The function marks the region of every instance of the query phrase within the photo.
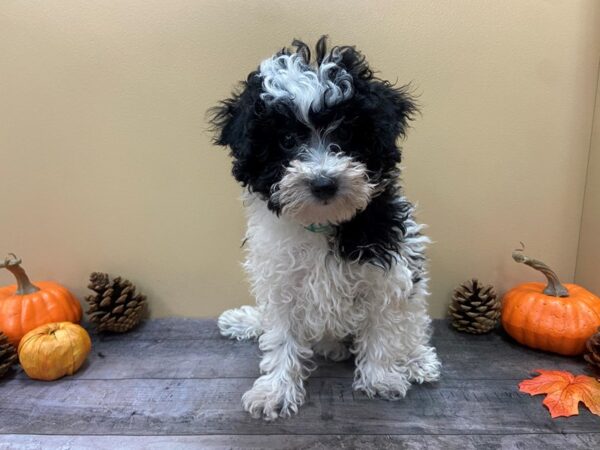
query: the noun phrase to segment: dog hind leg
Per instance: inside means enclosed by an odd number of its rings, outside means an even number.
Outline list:
[[[239,340],[257,339],[262,334],[263,330],[260,312],[257,307],[249,306],[241,306],[243,307],[228,310],[222,313],[218,320],[218,326],[221,334],[226,337]]]

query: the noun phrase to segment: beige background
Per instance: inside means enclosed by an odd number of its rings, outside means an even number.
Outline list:
[[[576,270],[576,281],[600,296],[600,78],[599,76],[590,150],[584,205]]]
[[[205,110],[230,92],[233,85],[266,57],[296,36],[314,43],[320,34],[329,33],[334,43],[358,45],[384,78],[414,83],[424,109],[405,143],[404,179],[408,195],[420,204],[420,219],[430,225],[432,290],[431,309],[436,316],[443,316],[453,286],[473,275],[496,285],[502,291],[519,281],[537,278],[533,272],[510,261],[511,250],[524,240],[530,253],[549,262],[566,282],[574,279],[600,52],[600,1],[458,1],[211,1],[29,1],[4,0],[0,7],[0,252],[13,251],[22,256],[33,279],[56,278],[82,297],[89,272],[97,270],[128,276],[149,294],[154,315],[212,316],[229,307],[251,301],[239,264],[244,223],[238,188],[229,176],[230,163],[224,151],[211,145],[205,122]],[[600,158],[597,139],[590,172],[582,251],[579,268],[580,279],[600,290],[595,274],[599,255],[598,228]],[[0,284],[12,281],[2,273]]]

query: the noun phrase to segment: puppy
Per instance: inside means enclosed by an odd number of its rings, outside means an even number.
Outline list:
[[[354,355],[356,366],[353,388],[390,400],[402,399],[412,382],[420,383],[438,380],[441,368],[434,348],[429,345],[430,319],[426,310],[427,282],[425,248],[429,240],[413,217],[413,206],[403,196],[398,184],[401,153],[397,144],[418,109],[407,90],[375,77],[361,53],[351,46],[327,48],[326,35],[317,42],[314,61],[308,46],[299,40],[262,62],[236,92],[211,111],[216,144],[230,147],[233,164],[232,174],[243,187],[248,220],[245,269],[249,276],[257,305],[225,311],[217,321],[222,335],[237,339],[258,339],[263,356],[259,366],[262,374],[242,397],[243,408],[253,416],[270,420],[296,413],[305,399],[304,381],[313,367],[311,361],[315,353],[338,362]]]

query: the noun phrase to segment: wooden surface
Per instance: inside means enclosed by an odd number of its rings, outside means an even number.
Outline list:
[[[50,383],[30,380],[20,371],[0,381],[0,448],[204,448],[491,448],[600,448],[600,419],[581,407],[579,416],[552,420],[541,403],[543,396],[532,397],[518,392],[517,384],[537,368],[570,370],[575,373],[584,373],[584,365],[580,360],[524,349],[499,332],[489,335],[473,336],[456,333],[443,321],[436,321],[433,339],[444,365],[442,380],[438,383],[413,387],[404,400],[396,402],[369,399],[351,389],[353,367],[351,362],[337,363],[322,361],[307,383],[308,400],[295,418],[268,423],[252,419],[241,409],[240,398],[258,375],[259,354],[256,343],[231,341],[220,337],[213,320],[163,319],[149,322],[127,335],[93,336],[94,347],[86,365],[74,376]]]

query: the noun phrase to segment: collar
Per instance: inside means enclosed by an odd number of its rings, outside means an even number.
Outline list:
[[[304,226],[305,229],[311,232],[315,233],[330,234],[334,234],[335,229],[334,226],[328,223],[322,224],[319,223],[317,224],[314,223],[307,226]]]

